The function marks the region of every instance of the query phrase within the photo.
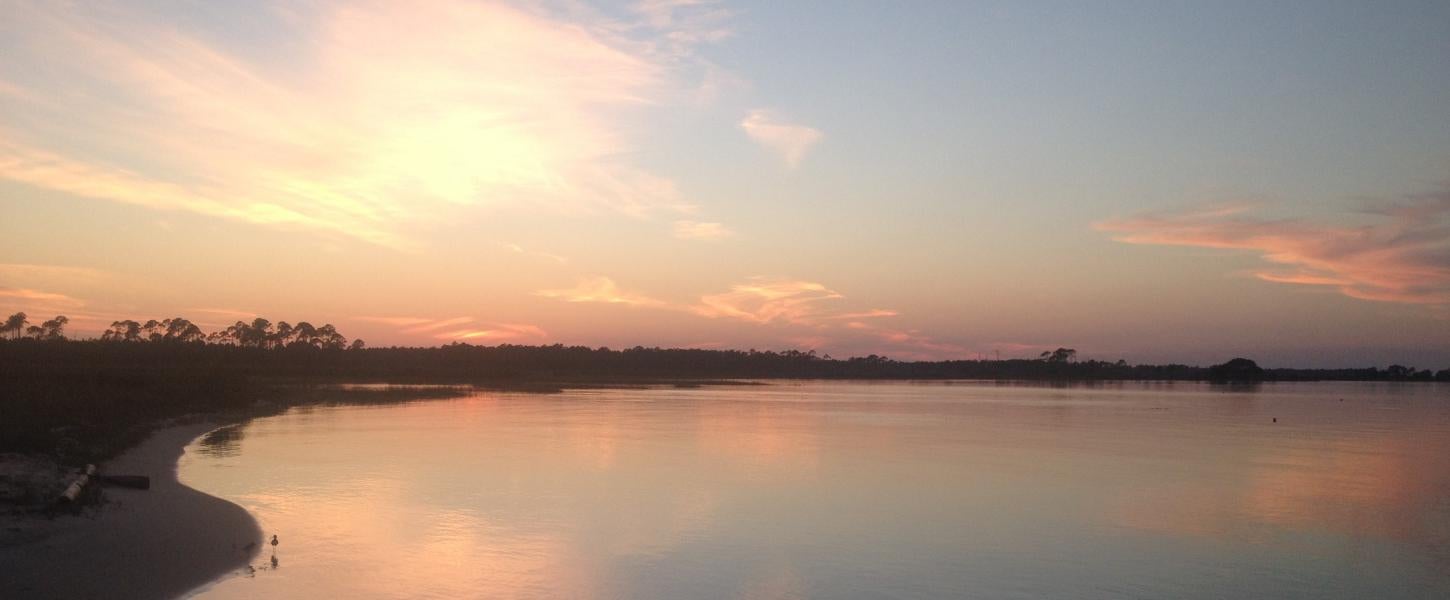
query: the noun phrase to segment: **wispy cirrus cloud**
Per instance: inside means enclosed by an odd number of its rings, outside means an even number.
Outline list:
[[[253,319],[259,316],[255,311],[250,311],[233,308],[217,307],[203,307],[199,308],[189,308],[188,312],[202,313],[203,315],[214,318],[226,319],[243,320]]]
[[[7,6],[0,34],[10,42],[0,70],[0,178],[81,197],[335,235],[396,247],[410,246],[409,227],[442,220],[457,210],[505,203],[538,205],[554,212],[610,211],[638,216],[689,209],[671,180],[631,164],[624,156],[631,148],[631,132],[614,117],[623,111],[647,108],[688,87],[652,48],[661,44],[683,47],[724,35],[666,2],[643,7],[640,18],[653,25],[621,35],[615,22],[551,15],[541,8],[448,0],[402,4],[322,2],[307,9],[272,7],[271,13],[293,15],[277,21],[276,39],[300,41],[290,62],[261,62],[217,37],[188,32],[124,4],[96,10],[66,3],[19,2]]]
[[[0,263],[0,282],[23,280],[30,281],[41,280],[51,282],[89,283],[104,280],[110,277],[110,273],[95,268],[60,265],[33,264],[21,263]]]
[[[13,312],[41,312],[76,311],[88,305],[82,298],[84,290],[100,285],[113,283],[112,274],[99,269],[61,265],[14,263],[0,263],[0,308],[5,308]]]
[[[642,0],[631,7],[631,11],[644,17],[646,26],[662,33],[671,50],[678,55],[688,55],[698,45],[723,41],[735,34],[729,23],[735,12],[720,6],[720,2],[712,0]]]
[[[353,319],[358,321],[386,325],[397,329],[402,334],[423,334],[446,328],[457,327],[475,322],[474,318],[465,316],[448,318],[405,317],[386,317],[364,316]]]
[[[1248,207],[1240,206],[1174,213],[1151,214],[1096,223],[1095,228],[1112,233],[1116,240],[1128,243],[1220,248],[1255,252],[1274,267],[1257,270],[1254,276],[1270,282],[1332,287],[1347,296],[1365,300],[1439,306],[1450,305],[1450,190],[1367,210],[1374,222],[1357,225],[1335,225],[1296,219],[1267,220],[1250,216]]]
[[[97,268],[67,265],[24,263],[0,263],[0,307],[7,315],[16,312],[25,312],[33,319],[64,315],[71,320],[65,331],[72,337],[82,337],[97,332],[113,321],[125,318],[112,302],[95,302],[96,292],[104,290],[131,289],[133,284],[120,274]]]
[[[672,302],[624,290],[607,277],[590,277],[582,280],[573,288],[540,291],[538,295],[574,302],[602,303],[685,313],[708,319],[724,319],[749,324],[774,333],[775,339],[803,349],[836,348],[842,350],[868,349],[872,352],[891,352],[896,356],[910,358],[964,357],[968,353],[963,347],[938,341],[915,330],[890,327],[878,321],[899,316],[897,311],[886,309],[854,309],[841,306],[844,295],[820,283],[786,278],[756,277],[731,286],[726,291],[701,295],[694,302]]]
[[[965,346],[941,342],[914,329],[900,329],[863,321],[850,321],[844,324],[846,328],[865,334],[896,349],[905,351],[905,358],[916,359],[928,359],[946,357],[954,357],[959,358],[967,356],[971,352]]]
[[[392,317],[365,316],[353,318],[357,321],[384,325],[394,328],[394,334],[409,339],[426,338],[430,340],[513,342],[541,342],[547,339],[548,333],[537,325],[516,323],[493,323],[466,316],[446,318],[396,316]]]
[[[775,321],[795,323],[806,323],[814,321],[827,314],[824,304],[845,297],[817,282],[783,279],[755,278],[750,281],[732,286],[730,290],[722,293],[704,295],[691,310],[696,314],[711,318],[731,318],[756,323],[769,323]]]
[[[641,307],[669,307],[668,303],[651,297],[622,290],[611,278],[599,276],[581,278],[575,287],[541,290],[534,293],[539,296],[577,303],[595,303],[616,304]]]
[[[817,282],[784,278],[755,277],[730,287],[727,291],[701,295],[696,302],[670,302],[643,294],[624,290],[610,278],[598,276],[581,278],[575,287],[537,291],[535,295],[578,303],[594,303],[617,304],[685,312],[707,318],[725,318],[759,324],[782,323],[798,325],[821,325],[833,322],[898,316],[896,311],[881,309],[851,312],[832,305],[832,301],[844,299],[843,295]]]
[[[39,289],[7,287],[0,287],[0,318],[19,312],[26,313],[32,322],[38,322],[57,315],[67,316],[71,321],[66,328],[67,335],[73,338],[80,337],[95,333],[113,321],[122,318],[116,314],[102,310],[98,311],[83,298],[63,293]]]
[[[673,236],[680,239],[708,241],[717,241],[735,236],[734,232],[723,224],[714,222],[702,222],[686,220],[675,221],[673,228]]]
[[[531,324],[500,323],[482,327],[466,328],[441,332],[433,336],[435,339],[460,341],[473,340],[499,342],[508,342],[525,341],[540,342],[548,339],[548,333],[541,328]]]
[[[0,299],[22,305],[61,308],[75,308],[85,305],[83,301],[64,294],[24,288],[0,288]]]
[[[771,111],[763,109],[751,110],[739,125],[751,139],[763,147],[779,155],[788,167],[793,168],[797,167],[811,148],[821,140],[823,135],[819,130],[806,126],[788,122]]]

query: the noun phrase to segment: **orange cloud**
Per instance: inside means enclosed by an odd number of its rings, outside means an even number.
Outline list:
[[[425,335],[437,340],[485,340],[497,342],[528,340],[537,342],[546,340],[549,336],[542,328],[528,324],[506,323],[483,323],[472,317],[465,316],[442,319],[419,317],[386,317],[364,316],[352,320],[395,327],[398,333],[410,336]]]
[[[18,280],[75,283],[89,283],[104,280],[110,277],[109,273],[92,268],[51,265],[11,263],[0,263],[0,281],[13,281]]]
[[[470,317],[458,317],[454,318],[430,321],[425,323],[418,323],[404,328],[401,332],[412,334],[430,332],[449,327],[460,326],[466,324],[471,323],[475,320]]]
[[[814,282],[758,278],[749,282],[733,286],[730,291],[701,297],[699,304],[691,309],[695,313],[709,318],[726,317],[758,323],[769,323],[773,321],[783,321],[793,323],[804,323],[821,315],[820,303],[843,298],[840,294]]]
[[[1256,271],[1255,277],[1271,282],[1334,287],[1348,297],[1377,301],[1429,305],[1450,305],[1450,192],[1445,192],[1369,212],[1377,218],[1375,223],[1355,226],[1312,223],[1296,219],[1266,220],[1245,216],[1245,207],[1173,214],[1158,214],[1106,221],[1094,225],[1097,229],[1114,233],[1114,239],[1127,243],[1169,245],[1246,250],[1259,253],[1265,261],[1279,266]]]
[[[441,222],[466,207],[528,203],[567,213],[610,211],[637,216],[689,210],[672,181],[624,161],[633,144],[619,112],[658,104],[685,86],[664,47],[680,52],[690,44],[715,38],[677,6],[652,6],[634,29],[580,10],[561,17],[495,3],[431,0],[403,4],[326,2],[279,22],[280,33],[307,41],[285,65],[259,63],[225,46],[124,10],[94,11],[62,2],[7,5],[0,35],[12,42],[0,75],[0,178],[93,199],[342,236],[394,247],[411,247],[410,226]]]
[[[44,306],[67,307],[78,307],[84,304],[81,300],[62,294],[22,288],[0,288],[0,298],[5,298],[24,303]]]
[[[0,318],[18,312],[26,312],[31,321],[36,323],[56,315],[64,315],[71,319],[65,330],[69,337],[83,337],[87,334],[96,332],[118,319],[124,318],[111,313],[92,312],[87,302],[77,297],[61,293],[27,288],[0,287]]]
[[[240,310],[231,308],[192,308],[188,311],[203,313],[209,315],[213,315],[219,318],[230,318],[240,320],[252,319],[258,316],[256,312]]]
[[[660,300],[641,295],[623,291],[609,278],[596,276],[581,279],[577,285],[571,288],[547,290],[541,290],[535,293],[540,296],[578,303],[586,302],[629,305],[633,306],[666,308],[668,304]]]
[[[485,340],[498,342],[523,340],[542,341],[548,338],[547,332],[539,327],[527,324],[513,324],[505,323],[479,328],[461,329],[436,334],[434,339],[447,340]]]

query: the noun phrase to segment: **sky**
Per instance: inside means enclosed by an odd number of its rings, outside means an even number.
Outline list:
[[[114,320],[187,317],[209,331],[252,318],[332,324],[372,346],[504,343],[815,350],[840,357],[874,353],[901,359],[1028,357],[1064,345],[1085,359],[1209,364],[1244,355],[1270,366],[1450,366],[1450,25],[1450,4],[1442,2],[738,2],[699,0],[508,2],[437,0],[402,2],[0,1],[0,312],[69,316],[71,337],[96,336]]]

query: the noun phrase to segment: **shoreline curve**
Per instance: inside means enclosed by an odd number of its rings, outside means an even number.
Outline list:
[[[33,540],[0,549],[0,597],[10,598],[147,600],[186,597],[251,562],[260,551],[262,533],[256,520],[241,506],[188,487],[178,480],[178,461],[193,441],[219,426],[211,422],[158,428],[144,441],[103,465],[108,473],[149,475],[152,488],[144,491],[113,487],[105,488],[106,504],[73,517],[62,517],[39,525],[39,535]]]

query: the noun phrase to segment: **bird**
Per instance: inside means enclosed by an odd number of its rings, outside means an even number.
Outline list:
[[[270,540],[270,544],[274,549],[278,546],[279,542],[277,535],[274,534]]]

